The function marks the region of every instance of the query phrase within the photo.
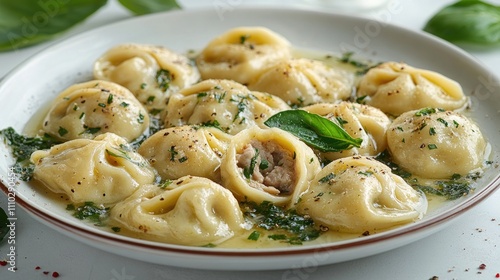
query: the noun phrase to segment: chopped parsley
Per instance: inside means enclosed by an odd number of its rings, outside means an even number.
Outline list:
[[[330,173],[325,176],[319,179],[318,182],[319,183],[323,184],[324,183],[331,183],[329,182],[337,176],[334,173]]]
[[[247,239],[249,240],[253,240],[254,241],[258,240],[260,236],[260,232],[258,231],[253,231],[248,237]]]
[[[206,92],[202,92],[197,94],[197,98],[202,98],[208,96],[208,93]]]
[[[176,152],[175,150],[175,146],[171,146],[169,150],[170,154],[170,161],[174,162],[175,160],[175,158],[178,154],[177,150]]]
[[[141,113],[139,113],[138,118],[137,120],[139,124],[143,124],[144,123],[145,115],[144,115]]]
[[[170,82],[172,81],[172,76],[170,72],[169,71],[164,69],[161,69],[157,71],[156,76],[156,81],[158,85],[158,86],[162,91],[166,91],[168,90],[170,86]]]
[[[449,125],[447,121],[441,118],[438,118],[437,121],[438,121],[445,125],[445,127],[449,127],[447,126]]]
[[[241,35],[240,38],[240,44],[245,44],[245,43],[251,36],[247,34],[243,35]]]
[[[61,137],[67,134],[69,131],[63,127],[59,127],[58,132],[59,136],[61,136]]]
[[[304,242],[313,240],[319,237],[321,231],[315,228],[314,221],[309,217],[298,214],[294,209],[287,210],[281,207],[275,205],[268,201],[265,201],[260,204],[256,204],[255,202],[247,202],[243,203],[244,215],[258,227],[272,232],[268,236],[268,238],[288,243],[294,245],[300,245]]]
[[[447,180],[437,181],[435,186],[419,185],[413,186],[425,193],[445,197],[449,200],[454,200],[467,195],[473,190],[470,181],[463,179],[451,179]]]
[[[89,220],[97,226],[104,226],[109,214],[109,207],[105,207],[101,205],[96,205],[92,202],[86,202],[82,205],[77,207],[72,204],[67,205],[66,210],[73,211],[73,216],[81,220]]]
[[[412,174],[399,167],[398,165],[392,162],[388,151],[385,151],[375,158],[390,167],[393,173],[398,175],[403,178],[406,182],[414,188],[422,191],[425,193],[444,197],[449,200],[453,200],[469,194],[473,189],[471,183],[479,177],[474,174],[471,174],[464,177],[459,174],[453,174],[449,180],[438,180],[429,185],[423,185],[419,183],[417,178],[413,177]],[[431,150],[433,144],[427,145]]]
[[[113,102],[113,98],[114,98],[113,94],[110,93],[108,96],[107,100],[107,104],[111,104]]]
[[[216,120],[212,120],[214,121],[209,121],[201,123],[200,126],[203,127],[213,127],[218,129],[222,131],[224,131],[224,130],[221,126],[219,122]]]
[[[31,154],[35,151],[48,149],[59,143],[54,138],[47,134],[42,136],[28,137],[17,133],[12,127],[9,127],[0,131],[0,135],[2,135],[6,144],[10,147],[12,154],[16,161],[12,168],[14,172],[19,175],[19,180],[28,181],[31,179],[34,168],[34,164],[29,161]]]
[[[84,126],[84,131],[79,134],[79,135],[86,134],[94,134],[98,133],[101,129],[101,127],[90,127]]]
[[[259,155],[259,150],[256,148],[254,148],[255,152],[255,155],[251,158],[250,163],[251,164],[247,167],[243,168],[243,175],[246,177],[244,178],[250,179],[254,171]]]
[[[430,127],[432,128],[429,128],[429,135],[433,136],[434,135],[436,134],[435,128],[434,127]]]
[[[338,116],[336,117],[335,117],[340,127],[344,128],[344,125],[348,123],[348,121],[344,120],[342,117]]]
[[[140,167],[144,166],[145,164],[144,162],[135,160],[127,153],[130,151],[130,147],[122,145],[121,144],[120,148],[114,148],[115,152],[109,149],[105,149],[106,154],[109,156],[116,158],[121,158],[126,160]]]
[[[434,108],[424,108],[420,110],[415,113],[415,116],[424,116],[436,113],[436,109]]]
[[[429,150],[437,149],[437,145],[435,144],[428,144],[427,146]]]

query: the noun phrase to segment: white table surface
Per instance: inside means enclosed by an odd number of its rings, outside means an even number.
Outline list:
[[[53,279],[52,272],[57,271],[60,275],[58,279],[94,279],[117,280],[152,279],[291,279],[415,279],[426,280],[438,275],[439,279],[498,279],[497,274],[500,270],[500,193],[498,191],[483,202],[457,219],[449,226],[435,234],[406,246],[381,254],[365,258],[332,265],[293,271],[291,274],[284,271],[244,272],[208,271],[157,265],[117,256],[82,244],[45,226],[18,207],[17,214],[16,240],[17,248],[17,269],[15,273],[9,271],[7,266],[0,266],[0,279]],[[123,8],[114,0],[110,0],[109,3],[86,21],[57,39],[47,43],[15,51],[0,53],[0,78],[5,75],[24,60],[48,46],[69,36],[98,26],[132,17],[130,13]],[[391,23],[413,29],[421,29],[427,19],[443,6],[453,1],[437,0],[392,0],[399,8],[383,19]],[[189,0],[178,0],[185,9],[202,6],[215,8],[217,4],[229,7],[259,3],[266,5],[274,5],[277,1],[223,0],[200,1]],[[500,48],[494,49],[469,51],[494,73],[500,74]],[[0,246],[0,260],[5,260],[8,253],[8,244],[4,241]],[[364,12],[366,17],[376,17],[381,15],[380,10]],[[280,1],[280,4],[289,3],[300,7],[305,2],[297,1]],[[7,200],[5,195],[0,195],[0,206],[6,208]],[[479,269],[481,264],[486,264],[486,269]],[[50,272],[47,276],[44,271]]]

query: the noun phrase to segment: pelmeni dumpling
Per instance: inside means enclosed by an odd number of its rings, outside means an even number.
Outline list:
[[[340,126],[353,138],[360,138],[363,140],[359,148],[356,147],[338,152],[320,152],[321,156],[328,160],[334,160],[343,157],[354,155],[374,156],[384,151],[387,147],[386,133],[391,121],[383,112],[376,108],[371,106],[348,102],[343,102],[334,104],[321,103],[301,108],[311,113],[317,114],[330,120],[336,123]]]
[[[464,116],[456,112],[430,108],[411,111],[403,114],[394,120],[387,133],[388,139],[388,147],[393,161],[412,174],[423,178],[440,179],[449,179],[455,174],[465,175],[474,170],[483,166],[485,159],[486,141],[477,125]]]
[[[72,85],[59,94],[54,101],[42,124],[42,130],[59,140],[65,141],[82,138],[92,139],[96,136],[109,132],[114,133],[124,138],[128,141],[131,141],[142,135],[149,127],[149,116],[145,109],[128,89],[115,83],[99,80],[93,80],[86,82]]]
[[[158,172],[162,179],[177,179],[184,176],[189,175],[204,177],[217,181],[221,180],[219,168],[221,159],[227,148],[230,139],[229,135],[216,128],[204,127],[182,126],[164,129],[157,132],[143,142],[139,148],[138,151]]]
[[[124,199],[133,193],[140,185],[154,183],[156,176],[154,169],[137,153],[132,151],[126,140],[112,133],[107,133],[98,136],[93,139],[76,139],[54,146],[50,149],[35,151],[31,156],[31,161],[35,164],[33,178],[41,183],[53,192],[66,194],[73,203],[93,202],[106,205],[115,203]]]
[[[296,202],[301,194],[307,190],[309,182],[320,169],[320,163],[312,149],[289,133],[277,128],[261,129],[257,127],[253,127],[239,133],[232,138],[228,149],[221,162],[221,174],[223,185],[232,191],[236,198],[242,201],[250,201],[258,203],[268,201],[278,205],[291,206]]]
[[[341,232],[361,234],[374,233],[395,226],[412,222],[422,217],[427,209],[427,201],[423,194],[415,190],[400,177],[392,173],[390,168],[370,157],[355,156],[336,160],[324,167],[314,178],[307,193],[303,194],[297,206],[297,211],[302,214],[310,216],[318,226]]]
[[[146,185],[141,187],[128,198],[113,207],[110,214],[111,222],[132,231],[141,233],[142,238],[150,240],[183,245],[201,246],[211,244],[218,244],[232,237],[246,227],[244,219],[237,200],[233,196],[230,191],[206,178],[187,176],[171,182],[176,187],[172,189],[165,189],[155,185]]]
[[[129,89],[138,99],[143,104],[153,113],[163,110],[166,105],[166,100],[171,92],[190,86],[200,80],[200,75],[197,69],[187,57],[160,46],[137,44],[121,44],[110,49],[99,58],[94,64],[94,77],[98,79],[111,81],[119,84]]]
[[[327,102],[331,103],[348,99],[353,91],[353,85],[354,79],[353,74],[338,68],[333,68],[326,65],[320,61],[302,58],[283,60],[268,68],[260,74],[256,80],[248,85],[249,89],[269,93],[277,96],[290,104],[304,106],[316,103]]]
[[[230,30],[212,40],[202,51],[199,55],[196,60],[197,65],[203,79],[229,79],[243,84],[247,84],[257,77],[260,72],[278,61],[291,58],[291,45],[284,37],[264,27],[239,27]]]
[[[266,127],[263,123],[271,116],[280,111],[286,110],[290,108],[284,101],[277,97],[264,93],[250,91],[244,86],[236,82],[228,80],[206,80],[180,91],[180,93],[172,95],[167,106],[167,114],[164,122],[166,127],[188,125],[198,125],[202,124],[216,126],[233,135],[246,128],[256,125],[262,127]]]
[[[459,83],[444,76],[438,73],[427,70],[415,68],[403,63],[387,62],[369,70],[359,83],[357,94],[358,98],[362,98],[364,103],[379,108],[384,112],[391,115],[396,116],[408,111],[428,107],[436,107],[443,108],[447,110],[453,110],[461,108],[466,105],[467,99]]]

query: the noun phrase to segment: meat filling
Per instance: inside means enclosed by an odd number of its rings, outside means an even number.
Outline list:
[[[240,154],[237,155],[238,167],[242,168],[244,176],[251,180],[250,186],[257,188],[274,195],[285,194],[289,194],[293,191],[295,179],[294,172],[294,159],[291,152],[284,149],[273,141],[262,142],[254,140],[243,148]]]

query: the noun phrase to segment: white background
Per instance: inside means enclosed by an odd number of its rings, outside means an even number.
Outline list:
[[[17,209],[16,241],[17,245],[17,271],[13,273],[7,270],[8,266],[0,266],[0,279],[53,279],[51,273],[56,270],[61,276],[57,279],[97,279],[114,280],[163,279],[302,279],[416,279],[426,280],[438,275],[440,279],[497,279],[496,274],[500,272],[500,192],[496,192],[484,202],[460,217],[443,230],[424,239],[394,250],[374,256],[338,264],[292,271],[239,272],[207,271],[155,265],[114,255],[86,246],[51,229],[35,220],[21,209]],[[132,15],[113,0],[110,0],[108,4],[84,22],[51,42],[15,51],[0,53],[0,78],[5,75],[25,59],[49,46],[71,35],[109,23],[130,18]],[[453,1],[423,0],[393,0],[400,8],[384,20],[394,24],[417,30],[421,29],[429,18],[442,7]],[[185,9],[197,7],[225,7],[229,9],[260,3],[264,5],[287,5],[300,7],[308,5],[307,1],[272,1],[228,0],[178,0]],[[467,50],[495,74],[500,73],[500,47],[495,49]],[[357,12],[351,10],[345,12],[376,18],[381,15],[380,10]],[[0,260],[4,260],[8,252],[8,246],[4,241],[0,246]],[[7,200],[5,195],[0,195],[0,206],[6,208]],[[486,264],[486,269],[479,269],[480,264]],[[42,271],[49,271],[50,275],[44,275]]]

